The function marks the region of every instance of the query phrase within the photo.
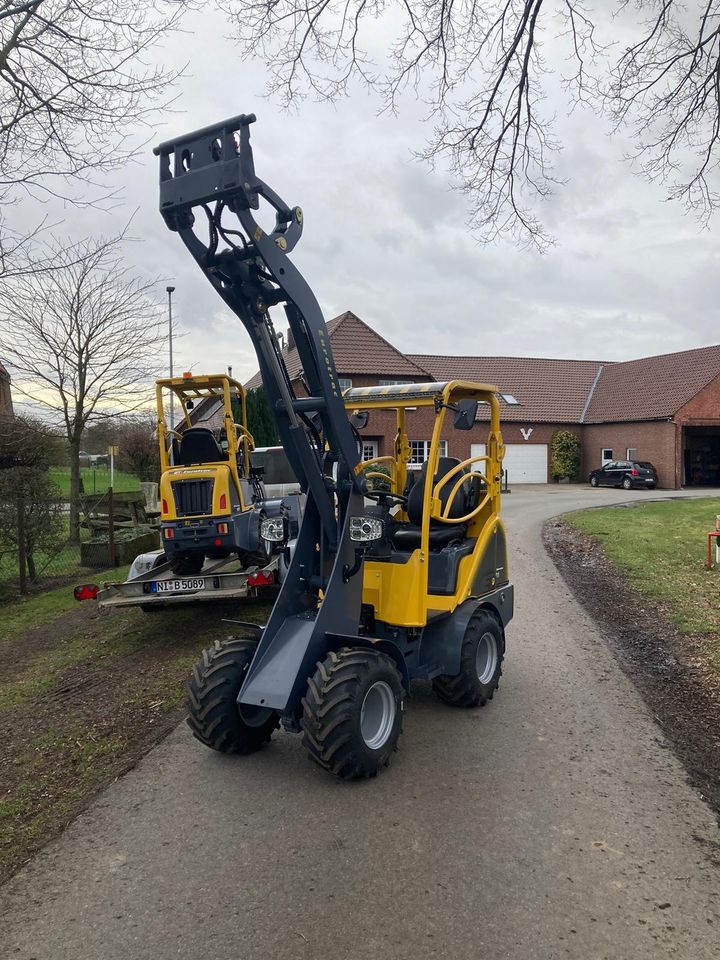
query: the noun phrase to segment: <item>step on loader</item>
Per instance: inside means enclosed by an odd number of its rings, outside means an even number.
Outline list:
[[[303,233],[303,211],[287,205],[255,172],[249,134],[255,115],[242,115],[160,144],[160,211],[168,227],[178,235],[216,292],[240,319],[255,348],[262,378],[285,452],[307,500],[292,559],[267,624],[206,649],[189,682],[189,724],[196,737],[207,746],[226,753],[248,753],[262,747],[279,726],[301,734],[309,757],[343,780],[373,776],[389,761],[401,734],[403,702],[413,679],[430,680],[440,700],[458,708],[486,704],[498,687],[505,649],[505,629],[513,614],[513,588],[509,579],[505,533],[500,514],[502,443],[496,387],[460,381],[340,390],[326,325],[317,300],[289,256]],[[360,431],[377,410],[392,411],[398,427],[391,455],[363,464]],[[455,430],[485,430],[486,454],[461,461],[445,456],[441,432],[451,416]],[[303,389],[298,393],[288,373],[269,312],[283,308],[302,364]],[[409,410],[421,408],[432,413],[434,425],[426,462],[414,465],[405,422]],[[260,206],[274,210],[275,222],[267,233],[254,216]]]

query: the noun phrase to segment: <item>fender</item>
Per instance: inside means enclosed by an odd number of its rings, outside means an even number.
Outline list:
[[[411,670],[410,677],[430,679],[439,675],[455,676],[460,672],[462,644],[469,621],[479,609],[489,609],[497,618],[504,633],[504,628],[513,617],[514,595],[513,585],[508,584],[478,599],[471,598],[459,605],[452,614],[432,621],[422,630],[416,666]]]

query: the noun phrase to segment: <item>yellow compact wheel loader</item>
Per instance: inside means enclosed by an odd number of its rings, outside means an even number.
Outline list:
[[[262,378],[284,450],[306,498],[302,522],[278,597],[264,627],[243,624],[243,634],[207,649],[193,671],[188,690],[188,721],[195,737],[214,750],[241,754],[260,749],[279,725],[301,735],[310,758],[343,780],[376,775],[388,762],[401,734],[403,701],[414,679],[430,680],[439,699],[453,706],[473,708],[489,700],[498,686],[505,649],[505,629],[513,614],[513,587],[509,579],[505,532],[500,516],[502,442],[497,391],[492,385],[459,381],[340,390],[326,323],[315,297],[289,256],[303,233],[304,212],[288,205],[255,173],[249,129],[256,117],[244,114],[159,145],[161,214],[170,230],[175,231],[215,290],[241,321],[256,350]],[[397,428],[392,453],[363,463],[360,431],[376,411],[395,415]],[[455,430],[474,431],[473,438],[486,443],[486,454],[465,459],[445,457],[443,432],[451,420]],[[282,304],[300,360],[301,376],[290,378],[269,311]],[[413,409],[434,422],[426,463],[414,465],[407,428]],[[268,233],[254,217],[261,203],[275,210],[275,225]]]
[[[255,441],[246,426],[247,419],[245,390],[239,382],[224,374],[196,376],[186,373],[181,377],[157,380],[156,393],[161,470],[160,487],[162,544],[173,570],[178,576],[200,573],[206,558],[219,559],[236,554],[244,565],[255,563],[262,565],[268,558],[269,543],[262,538],[261,524],[270,517],[274,519],[273,529],[279,528],[284,535],[271,542],[275,550],[290,531],[290,513],[287,502],[266,499],[259,468],[254,470],[251,459]],[[179,429],[171,429],[164,418],[168,394],[180,405],[181,419]],[[209,426],[193,423],[190,413],[204,404],[204,413],[222,425],[213,430]]]

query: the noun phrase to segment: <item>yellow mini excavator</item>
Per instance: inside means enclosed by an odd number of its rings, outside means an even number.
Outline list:
[[[291,511],[286,501],[266,499],[262,481],[262,470],[251,463],[254,440],[247,427],[246,393],[241,383],[224,374],[198,376],[187,373],[180,377],[157,380],[156,393],[161,468],[160,491],[162,544],[173,571],[180,576],[200,573],[206,558],[219,559],[236,554],[244,565],[263,564],[267,559],[269,550],[282,548],[291,528]],[[168,393],[179,404],[181,415],[178,425],[173,429],[165,422]],[[284,535],[270,543],[261,536],[261,525],[267,518],[275,518],[274,526]],[[196,411],[195,421],[190,411]]]

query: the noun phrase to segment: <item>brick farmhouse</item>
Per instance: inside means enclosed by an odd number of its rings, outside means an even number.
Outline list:
[[[676,488],[688,485],[720,486],[720,345],[622,362],[507,357],[404,355],[349,310],[327,323],[341,387],[465,379],[496,385],[500,391],[503,436],[506,447],[505,465],[510,483],[545,483],[550,481],[550,446],[553,434],[562,428],[578,435],[582,446],[581,478],[607,461],[626,459],[649,460],[657,467],[661,487]],[[374,412],[363,434],[365,458],[391,453],[394,424],[392,415]],[[446,435],[447,455],[463,459],[483,452],[487,427],[482,408],[475,428],[467,433],[448,429]],[[433,418],[425,411],[417,411],[407,422],[416,466],[425,459]],[[298,393],[303,391],[299,357],[291,341],[282,348],[289,374]],[[250,388],[262,385],[258,373],[246,384]]]

